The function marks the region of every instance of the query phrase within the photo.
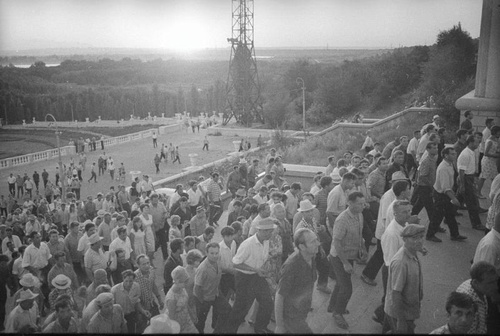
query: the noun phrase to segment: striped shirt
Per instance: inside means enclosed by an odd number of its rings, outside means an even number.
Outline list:
[[[208,199],[213,202],[220,201],[221,197],[222,190],[219,184],[212,179],[210,179],[210,181],[207,185],[206,190],[207,188]]]
[[[337,257],[338,255],[334,245],[334,239],[341,240],[342,248],[346,259],[351,260],[357,259],[363,242],[362,238],[363,216],[362,214],[353,214],[350,209],[345,209],[337,218],[333,227],[332,238],[332,243],[330,253],[333,257]]]

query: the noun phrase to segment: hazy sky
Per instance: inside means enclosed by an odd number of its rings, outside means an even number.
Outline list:
[[[0,0],[0,51],[39,48],[72,47],[170,48],[175,49],[229,47],[226,38],[231,37],[231,16],[232,0]],[[379,48],[433,44],[439,31],[448,29],[459,22],[474,38],[479,36],[482,1],[478,0],[255,0],[255,47],[262,47],[358,47]]]

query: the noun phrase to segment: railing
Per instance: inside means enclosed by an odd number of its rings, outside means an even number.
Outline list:
[[[0,160],[0,170],[31,163],[53,159],[58,157],[59,153],[59,149],[56,148],[47,150],[19,156],[3,159]],[[151,137],[154,131],[159,135],[160,133],[160,128],[152,128],[152,129],[120,136],[103,139],[105,147],[107,147],[123,143]],[[161,134],[165,134],[166,130],[173,131],[177,131],[182,129],[181,124],[175,124],[161,127]],[[65,146],[61,148],[61,156],[71,155],[75,154],[75,146]],[[97,143],[101,142],[98,138]]]

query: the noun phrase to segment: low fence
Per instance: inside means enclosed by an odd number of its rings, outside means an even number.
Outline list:
[[[152,137],[153,132],[160,134],[165,134],[168,132],[173,132],[182,130],[182,124],[171,124],[173,125],[162,126],[159,128],[155,128],[126,135],[106,138],[104,140],[104,146],[107,147],[128,142]],[[4,169],[29,164],[35,162],[49,160],[58,157],[59,150],[57,148],[23,155],[0,160],[0,169]],[[61,156],[74,155],[76,154],[76,150],[75,146],[65,146],[60,148],[61,152]]]

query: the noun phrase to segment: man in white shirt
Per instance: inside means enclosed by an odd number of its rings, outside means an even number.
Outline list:
[[[125,253],[125,259],[130,260],[135,263],[135,254],[131,246],[130,238],[127,235],[127,228],[124,226],[122,226],[117,229],[118,237],[113,240],[109,246],[109,251],[111,255],[114,252],[118,249],[123,249]]]
[[[425,153],[427,144],[429,143],[430,139],[429,139],[431,135],[437,133],[437,131],[434,126],[435,125],[429,124],[425,127],[426,133],[422,135],[417,148],[416,155],[417,162],[419,162],[423,154]]]
[[[7,243],[10,242],[13,244],[15,250],[19,250],[17,249],[22,246],[22,243],[20,239],[17,235],[13,235],[13,231],[12,227],[7,227],[5,230],[6,235],[2,242],[2,253],[5,254],[8,252],[8,248]]]
[[[273,303],[270,292],[269,287],[265,278],[269,273],[261,268],[267,259],[269,252],[269,240],[276,226],[271,218],[267,218],[260,221],[257,226],[258,232],[241,243],[236,254],[233,258],[234,267],[237,271],[235,275],[236,285],[236,296],[234,304],[228,318],[225,333],[236,334],[241,323],[245,318],[252,303],[255,299],[259,304],[259,308],[254,326],[255,333],[272,333],[267,327],[270,321],[273,308]]]
[[[476,160],[474,151],[479,145],[474,135],[469,135],[466,139],[466,147],[460,154],[457,160],[457,166],[459,173],[459,193],[464,196],[466,206],[469,213],[469,217],[473,228],[484,232],[485,228],[482,224],[479,215],[480,208],[478,199],[476,193],[474,178],[476,171]]]
[[[416,169],[418,161],[417,162],[416,154],[418,147],[421,135],[420,131],[416,130],[415,132],[414,130],[414,136],[409,142],[406,150],[407,156],[406,155],[407,165],[407,171],[410,175],[412,168]]]
[[[40,233],[34,231],[29,235],[33,242],[26,249],[23,256],[22,267],[27,271],[41,278],[42,282],[41,290],[44,296],[48,302],[49,289],[47,279],[47,277],[51,267],[49,261],[52,256],[50,252],[49,248],[46,243],[41,241],[41,237]]]
[[[325,170],[325,175],[328,176],[332,173],[333,170],[336,166],[335,160],[335,156],[331,155],[333,156],[328,157],[328,162],[329,162]]]
[[[258,202],[258,205],[262,204],[267,203],[268,200],[267,195],[268,190],[266,186],[262,185],[258,190],[257,188],[258,192],[259,193],[252,198]]]
[[[347,206],[347,195],[348,191],[354,188],[355,182],[357,178],[355,174],[351,173],[347,173],[343,175],[341,183],[333,188],[328,195],[327,202],[327,208],[326,212],[327,218],[327,226],[330,233],[332,232],[334,223],[339,214],[345,210]]]
[[[485,261],[495,266],[498,274],[500,274],[500,214],[497,214],[495,218],[495,223],[493,228],[481,239],[476,248],[474,257],[473,262],[476,263],[480,261]]]
[[[83,258],[90,246],[89,243],[89,237],[93,235],[96,231],[96,227],[94,223],[90,220],[86,220],[83,225],[84,227],[85,233],[80,238],[78,242],[77,251],[80,252],[81,256],[81,262],[83,265]]]
[[[189,206],[191,207],[191,213],[196,213],[196,209],[199,205],[203,205],[201,203],[203,195],[203,194],[196,181],[193,180],[189,182],[190,189],[187,190]]]
[[[220,260],[222,271],[222,276],[220,282],[220,290],[222,294],[227,300],[230,293],[229,290],[235,291],[235,275],[236,271],[233,264],[232,260],[236,253],[236,243],[233,238],[234,238],[234,229],[230,226],[225,226],[221,231],[221,235],[223,239],[219,244],[220,248]]]
[[[287,195],[286,208],[286,217],[291,224],[293,221],[294,216],[297,212],[298,205],[299,201],[299,194],[301,190],[301,184],[297,182],[293,182],[295,183],[292,183],[289,190],[285,192],[286,197]]]
[[[382,324],[383,324],[383,332],[387,330],[389,326],[383,323],[385,314],[384,311],[384,307],[387,283],[388,268],[393,257],[396,253],[404,244],[401,234],[411,216],[411,205],[409,201],[405,200],[398,200],[393,203],[394,219],[390,222],[382,236],[381,243],[383,254],[384,264],[382,268],[382,276],[384,293],[382,299],[382,304],[376,308],[373,319]]]

